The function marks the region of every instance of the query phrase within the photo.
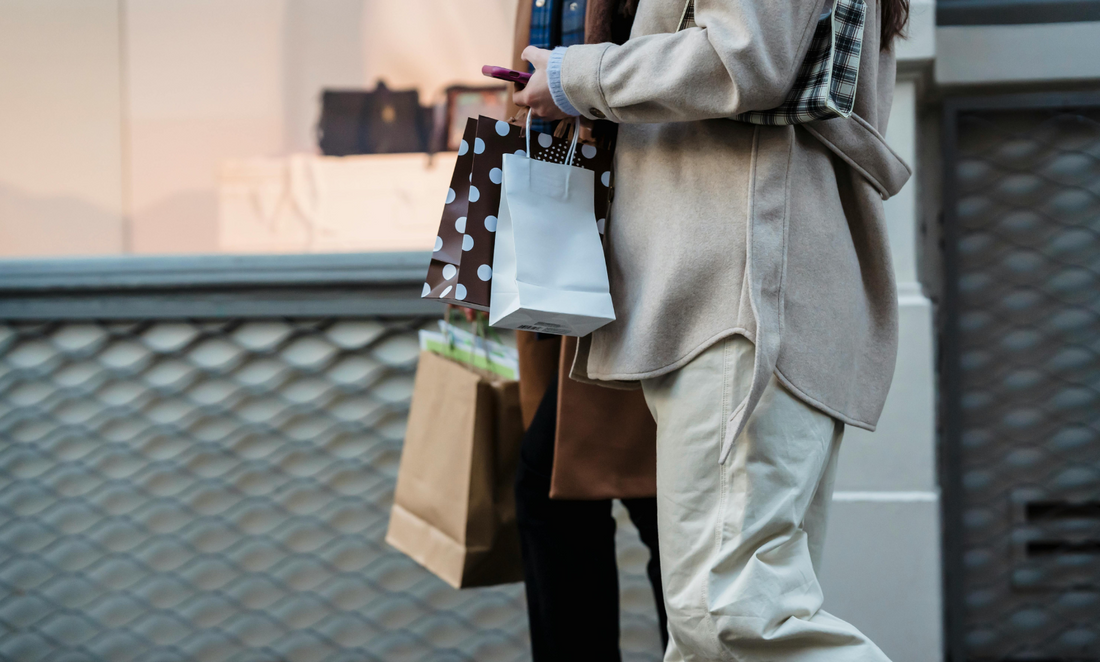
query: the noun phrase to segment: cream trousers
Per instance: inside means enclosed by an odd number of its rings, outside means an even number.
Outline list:
[[[727,420],[749,390],[755,349],[749,340],[735,335],[717,343],[680,370],[643,382],[644,395],[657,422],[657,474],[660,553],[670,639],[664,662],[735,660],[739,662],[890,662],[883,652],[856,628],[821,609],[823,597],[817,577],[843,424],[794,397],[774,376],[724,464],[718,462]]]

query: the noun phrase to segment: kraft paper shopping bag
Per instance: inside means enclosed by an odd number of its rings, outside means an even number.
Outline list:
[[[517,383],[428,352],[421,352],[386,541],[453,586],[461,588],[523,581],[513,488],[522,429]]]
[[[574,166],[579,127],[574,132],[572,144],[562,163],[540,161],[519,153],[504,155],[502,193],[497,228],[489,321],[491,326],[570,336],[584,336],[615,319],[609,288],[607,269],[593,204],[595,180],[593,171]]]

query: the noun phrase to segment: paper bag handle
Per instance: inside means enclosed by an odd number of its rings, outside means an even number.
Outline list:
[[[580,118],[576,116],[574,126],[572,141],[564,162],[567,165],[572,165],[574,160],[580,132]],[[525,132],[526,136],[526,153],[530,159],[532,156],[530,141],[532,113],[527,112]]]

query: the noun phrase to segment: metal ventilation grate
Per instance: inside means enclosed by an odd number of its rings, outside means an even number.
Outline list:
[[[457,660],[504,661],[528,659],[525,606],[521,586],[456,592],[383,543],[417,355],[416,320],[324,320],[16,324],[0,325],[0,660],[55,662],[266,661],[316,662]],[[643,555],[628,524],[619,536],[624,578],[624,646],[633,660],[660,660],[651,596],[646,595]]]
[[[950,176],[948,254],[954,273],[954,340],[948,342],[949,365],[944,391],[949,399],[948,433],[958,492],[953,498],[954,546],[955,639],[961,660],[1100,660],[1100,108],[961,109],[949,119],[957,142]]]

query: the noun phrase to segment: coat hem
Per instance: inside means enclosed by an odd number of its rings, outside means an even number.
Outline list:
[[[705,340],[679,359],[667,365],[650,371],[634,373],[608,373],[594,374],[587,372],[581,376],[574,370],[571,377],[580,381],[589,383],[616,382],[624,386],[633,385],[643,380],[659,377],[682,368],[716,343],[730,336],[741,335],[755,345],[755,341],[750,332],[742,327],[735,327],[718,333]],[[872,432],[876,431],[877,425],[845,414],[813,397],[795,385],[777,366],[774,373],[778,381],[805,403],[846,424]],[[609,384],[605,386],[615,388]]]
[[[594,374],[585,369],[585,375],[588,379],[598,381],[638,382],[643,380],[658,377],[669,373],[681,368],[704,352],[717,342],[733,335],[741,335],[755,344],[755,337],[748,329],[741,327],[734,327],[720,332],[708,338],[680,358],[667,365],[649,371],[634,373],[610,373]]]
[[[774,373],[779,381],[798,398],[813,407],[846,424],[872,432],[876,431],[876,424],[869,423],[843,414],[837,410],[826,405],[806,393],[793,384],[793,382],[781,372],[777,366]]]

